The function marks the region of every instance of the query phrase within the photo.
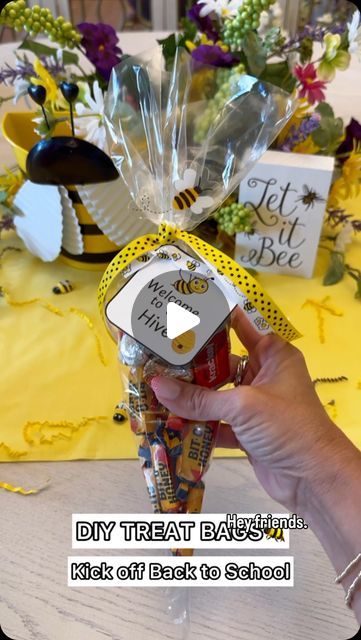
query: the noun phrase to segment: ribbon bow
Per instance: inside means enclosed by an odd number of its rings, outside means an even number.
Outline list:
[[[157,234],[149,234],[135,239],[117,254],[107,268],[101,280],[98,290],[98,301],[101,313],[107,292],[116,277],[124,269],[132,262],[148,251],[154,251],[163,245],[176,244],[178,240],[183,242],[187,245],[220,276],[226,277],[247,300],[261,314],[265,324],[269,325],[276,334],[289,342],[302,336],[289,321],[273,300],[253,277],[242,267],[228,256],[194,235],[163,222],[159,227]]]

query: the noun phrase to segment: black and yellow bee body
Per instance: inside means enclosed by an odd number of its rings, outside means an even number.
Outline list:
[[[191,207],[195,203],[202,192],[200,185],[187,188],[184,190],[179,192],[175,196],[173,200],[172,205],[175,210],[182,211]]]
[[[269,528],[264,531],[267,537],[267,539],[273,538],[277,541],[285,541],[284,538],[283,529],[279,528]]]
[[[316,203],[324,201],[324,200],[315,190],[311,189],[305,184],[303,187],[303,195],[299,196],[296,200],[296,202],[302,202],[303,205],[305,205],[307,212],[311,206],[312,209]]]
[[[125,407],[124,403],[121,403],[116,405],[113,416],[113,420],[116,422],[123,422],[127,419],[128,415],[128,413]]]
[[[148,255],[150,254],[143,254],[137,258],[137,261],[141,263],[147,263],[152,258]]]
[[[200,265],[200,263],[195,260],[188,260],[186,264],[189,271],[195,271]]]
[[[162,250],[157,253],[157,255],[158,259],[163,260],[169,260],[170,258],[170,256],[166,251]]]
[[[73,287],[69,280],[63,280],[59,282],[53,287],[52,291],[53,293],[58,295],[68,293],[72,291]]]
[[[208,279],[196,276],[191,276],[188,281],[185,280],[180,270],[180,279],[176,281],[173,285],[177,292],[185,295],[198,294],[203,294],[207,292],[209,287]]]
[[[248,313],[252,313],[255,309],[251,302],[246,302],[243,307],[246,312]]]

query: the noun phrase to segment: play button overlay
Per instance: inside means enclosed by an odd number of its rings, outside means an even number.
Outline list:
[[[167,337],[172,340],[194,328],[200,323],[200,318],[194,314],[184,309],[173,302],[169,302],[166,310],[167,318]]]
[[[191,257],[180,248],[172,245],[162,247],[164,257],[165,252],[177,255],[177,261],[173,263],[171,259],[155,258],[131,276],[124,286],[114,296],[108,303],[105,310],[106,316],[110,323],[132,337],[144,347],[146,351],[174,366],[188,366],[199,352],[224,323],[236,304],[219,282],[207,265],[198,263],[197,268],[192,270],[187,268]]]

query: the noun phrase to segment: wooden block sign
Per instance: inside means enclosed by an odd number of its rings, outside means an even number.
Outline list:
[[[240,184],[240,201],[247,205],[254,213],[255,235],[236,234],[236,260],[244,267],[252,268],[258,271],[266,271],[306,277],[312,277],[322,224],[333,172],[334,159],[329,157],[268,151]]]

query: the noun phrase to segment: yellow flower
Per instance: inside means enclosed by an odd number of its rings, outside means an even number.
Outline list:
[[[317,71],[317,74],[320,79],[329,82],[335,77],[336,69],[343,70],[347,69],[350,63],[351,57],[347,51],[340,50],[339,48],[341,44],[341,36],[338,34],[327,33],[324,37],[325,52]]]
[[[0,192],[6,192],[7,196],[6,199],[9,204],[11,204],[13,199],[17,192],[23,184],[24,180],[23,174],[19,171],[12,171],[8,170],[5,166],[5,174],[0,177]]]
[[[308,136],[305,140],[299,143],[293,147],[292,151],[293,153],[312,154],[317,154],[320,150],[320,149],[314,142],[311,136]]]
[[[330,194],[328,205],[337,208],[343,200],[357,197],[361,191],[361,144],[355,145],[347,160],[343,164],[341,176],[333,183]]]
[[[38,58],[37,57],[33,65],[35,71],[39,77],[37,78],[31,78],[31,82],[34,84],[43,86],[45,88],[47,95],[46,102],[50,102],[53,106],[56,103],[58,95],[58,88],[54,80],[48,71],[47,71]]]
[[[193,51],[197,46],[196,44],[189,40],[188,39],[185,43],[186,47],[189,52]]]

